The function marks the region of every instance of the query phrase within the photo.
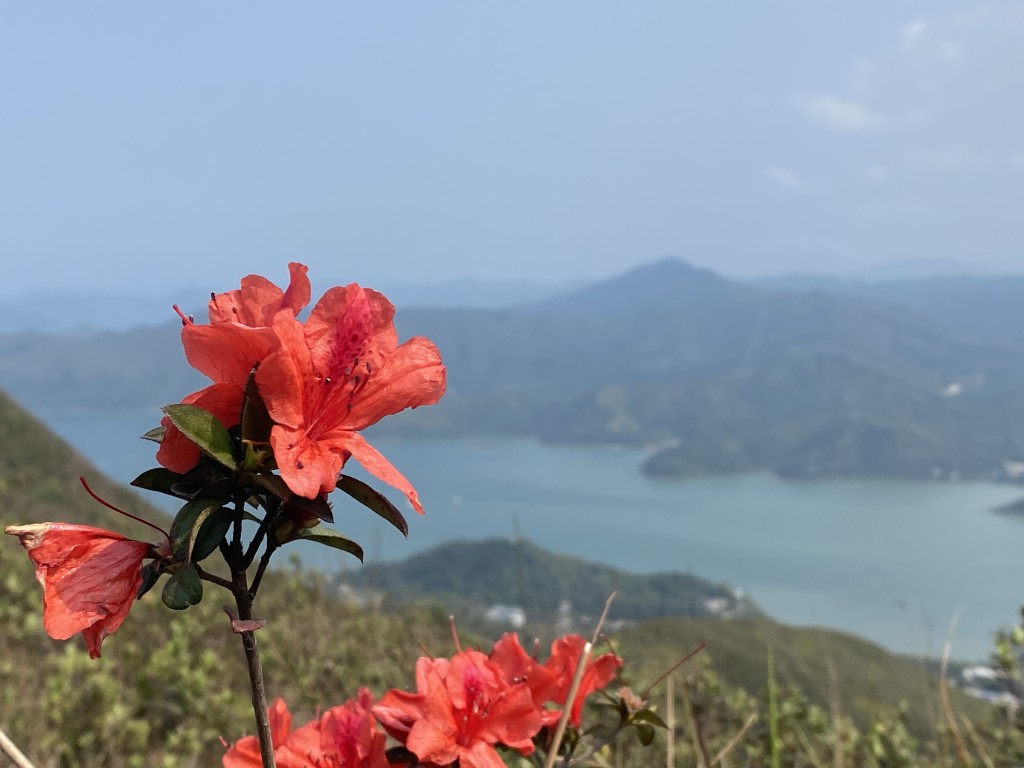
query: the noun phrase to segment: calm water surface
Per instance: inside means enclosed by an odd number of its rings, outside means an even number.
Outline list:
[[[961,613],[954,640],[954,656],[980,659],[990,651],[992,630],[1013,621],[1024,598],[1024,519],[994,513],[991,508],[1019,497],[1019,489],[983,483],[952,484],[892,481],[783,481],[766,474],[709,477],[679,481],[654,481],[638,473],[642,452],[604,447],[555,447],[524,440],[474,438],[417,440],[381,438],[374,442],[409,478],[419,491],[428,514],[421,518],[408,509],[409,540],[339,494],[334,510],[338,527],[363,545],[369,560],[401,558],[449,539],[512,535],[516,519],[523,535],[550,549],[637,572],[688,571],[744,589],[771,615],[787,623],[829,626],[860,634],[899,652],[939,654],[952,616]],[[132,439],[157,423],[158,410],[100,418],[93,414],[41,413],[44,420],[107,473],[124,483],[153,464],[153,445]],[[334,551],[314,546],[301,551],[305,563],[329,569],[358,563]]]

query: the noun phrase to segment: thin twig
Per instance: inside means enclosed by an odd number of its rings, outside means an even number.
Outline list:
[[[702,641],[694,650],[687,654],[672,666],[664,672],[642,691],[639,695],[641,699],[648,699],[652,690],[666,678],[678,669],[685,663],[704,649],[706,644]]]
[[[966,715],[961,714],[961,720],[985,768],[996,768],[988,754],[976,730],[970,720]]]
[[[201,568],[198,564],[194,564],[200,578],[204,580],[222,587],[230,591],[233,591],[234,586],[231,582],[223,578],[210,573]]]
[[[756,714],[751,714],[743,726],[717,754],[711,761],[712,765],[720,763],[739,743],[748,730],[756,723],[758,718]]]
[[[583,676],[589,662],[593,645],[600,636],[600,632],[606,619],[612,602],[618,593],[614,591],[607,599],[602,613],[593,633],[593,641],[585,643],[583,650],[578,660],[574,676],[564,705],[562,714],[558,722],[545,763],[543,768],[553,768],[563,739],[574,701]]]
[[[249,594],[250,600],[254,599],[267,568],[271,557],[276,548],[272,539],[268,539],[266,549],[261,559],[249,590]]]
[[[959,609],[954,615],[949,627],[940,664],[940,678],[939,682],[940,700],[944,714],[956,747],[959,761],[965,767],[970,766],[971,762],[967,748],[953,713],[949,698],[948,685],[946,677],[949,657],[951,652],[952,638],[959,616]]]
[[[20,750],[1,728],[0,731],[0,748],[13,762],[17,768],[35,768],[29,760]]]

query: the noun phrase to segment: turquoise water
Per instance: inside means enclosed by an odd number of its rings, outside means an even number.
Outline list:
[[[401,558],[449,539],[512,535],[517,520],[521,534],[550,549],[638,572],[687,571],[743,589],[771,615],[789,623],[828,626],[860,634],[899,652],[939,654],[952,616],[960,615],[954,638],[954,657],[981,658],[991,650],[991,631],[1014,620],[1024,597],[1024,519],[994,513],[991,508],[1019,497],[1020,490],[992,484],[848,480],[786,482],[766,474],[706,477],[681,481],[654,481],[638,473],[642,452],[615,448],[547,446],[530,441],[480,438],[404,440],[382,438],[374,442],[416,485],[428,513],[421,518],[406,507],[411,532],[408,540],[362,508],[336,496],[336,526],[363,545],[369,560]],[[153,464],[152,444],[132,440],[156,422],[157,410],[150,414],[123,414],[103,420],[92,414],[41,414],[47,423],[112,477],[125,482]],[[332,550],[314,547],[302,550],[303,562],[323,568],[358,567],[357,562]]]

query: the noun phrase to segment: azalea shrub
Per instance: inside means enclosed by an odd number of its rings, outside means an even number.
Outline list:
[[[576,636],[558,639],[544,664],[524,651],[514,636],[503,637],[489,655],[462,649],[449,659],[421,659],[416,668],[416,692],[390,691],[374,704],[368,690],[293,732],[283,702],[268,706],[256,634],[266,623],[255,615],[254,603],[273,554],[294,541],[313,541],[362,558],[362,546],[335,529],[331,494],[338,490],[408,535],[404,514],[380,490],[344,472],[350,459],[404,496],[413,511],[424,513],[413,484],[360,434],[386,416],[439,401],[446,391],[446,370],[436,345],[420,336],[399,344],[392,305],[382,294],[355,284],[330,288],[306,314],[312,295],[306,266],[292,262],[286,289],[254,274],[243,279],[239,289],[210,296],[206,324],[178,310],[187,362],[210,379],[209,385],[164,408],[161,424],[144,436],[158,444],[157,467],[141,474],[131,485],[181,500],[181,506],[167,530],[114,507],[85,488],[97,501],[156,530],[156,542],[137,541],[110,530],[58,521],[7,526],[28,552],[43,588],[43,626],[52,638],[63,640],[82,633],[90,658],[100,658],[104,639],[124,624],[135,601],[162,583],[161,599],[168,608],[182,611],[202,602],[207,584],[229,591],[235,605],[225,607],[230,630],[242,637],[257,735],[236,743],[226,754],[225,765],[382,766],[387,764],[495,768],[503,763],[498,750],[572,758],[579,743],[583,700],[609,683],[622,661],[610,653],[591,660],[591,644]],[[645,739],[658,718],[628,697],[611,699],[620,714],[615,732],[634,725]],[[395,744],[385,754],[385,732]]]
[[[576,634],[555,639],[548,660],[541,662],[522,647],[516,634],[505,634],[487,655],[477,650],[460,650],[449,658],[420,657],[415,667],[416,691],[390,690],[376,703],[368,689],[294,731],[287,705],[279,698],[268,711],[278,768],[321,768],[411,766],[459,766],[463,768],[505,768],[504,753],[538,760],[555,752],[563,765],[582,763],[624,730],[634,729],[642,742],[651,742],[654,725],[664,726],[641,698],[622,686],[614,696],[606,691],[624,662],[611,651],[592,659],[588,642]],[[261,764],[256,737],[245,736],[230,747],[223,759],[224,768],[258,768]],[[607,709],[616,713],[615,722],[582,729],[584,701],[596,691],[602,694]],[[554,735],[562,719],[570,728],[560,741]],[[385,735],[398,744],[387,750]]]

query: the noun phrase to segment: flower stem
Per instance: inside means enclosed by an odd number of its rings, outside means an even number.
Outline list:
[[[246,656],[251,692],[251,696],[262,760],[263,768],[276,768],[263,674],[256,637],[253,631],[241,632],[242,645]],[[245,572],[235,573],[234,594],[239,620],[252,620],[252,602],[246,582]]]
[[[247,663],[253,709],[263,768],[276,768],[263,674],[256,637],[254,631],[244,631],[240,633]],[[249,589],[247,571],[241,538],[241,526],[245,500],[240,492],[235,500],[235,515],[233,537],[225,555],[232,573],[232,592],[234,596],[239,620],[248,621],[253,620],[252,605],[255,592]]]

